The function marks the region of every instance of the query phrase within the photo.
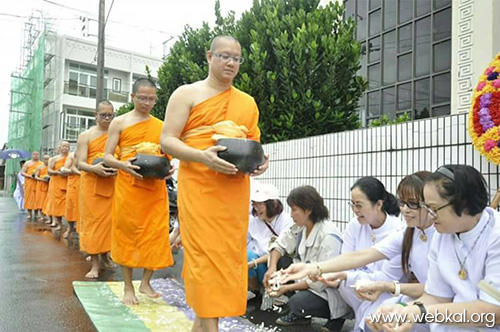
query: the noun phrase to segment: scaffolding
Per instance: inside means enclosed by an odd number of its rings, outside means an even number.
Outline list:
[[[31,15],[28,21],[25,25],[24,36],[24,41],[21,51],[21,65],[20,69],[12,73],[11,78],[10,105],[9,116],[8,148],[25,150],[31,152],[40,149],[40,146],[44,89],[45,43],[45,36],[43,14],[38,16]],[[6,180],[5,189],[10,189],[15,188],[15,182],[12,181],[19,170],[19,160],[13,160],[9,159],[6,164]]]

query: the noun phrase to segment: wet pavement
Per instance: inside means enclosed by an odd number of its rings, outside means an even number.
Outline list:
[[[26,221],[26,214],[19,213],[14,200],[10,197],[0,197],[0,331],[95,331],[94,327],[73,291],[72,280],[89,281],[83,277],[90,269],[90,264],[79,250],[78,238],[63,239],[60,231],[55,231],[41,222]],[[259,311],[259,303],[256,299],[249,302],[247,318],[257,325],[264,323],[266,327],[276,327],[275,321],[280,315]],[[174,278],[179,280],[182,267],[182,251],[173,255],[176,263],[173,267],[155,272],[153,278]],[[281,331],[318,331],[325,320],[315,320],[311,326],[281,328]],[[120,270],[116,268],[103,273],[100,277],[99,281],[115,281],[122,280]],[[134,279],[140,279],[142,271],[134,270]],[[348,331],[353,322],[348,322],[342,331]]]

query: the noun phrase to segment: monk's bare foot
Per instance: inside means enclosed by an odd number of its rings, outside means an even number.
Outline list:
[[[86,261],[91,261],[91,256],[90,255],[86,257]]]
[[[122,301],[125,305],[138,305],[139,303],[139,301],[135,295],[136,294],[132,291],[125,290],[124,295]]]
[[[26,219],[31,219],[32,218],[31,214],[28,214],[26,217]]]
[[[47,224],[51,224],[52,223],[50,219],[49,219],[44,223]]]
[[[85,276],[86,278],[93,279],[97,279],[99,276],[99,269],[96,269],[92,268]]]
[[[144,284],[142,282],[139,288],[139,292],[151,298],[158,298],[162,296],[161,294],[156,292],[149,284]]]

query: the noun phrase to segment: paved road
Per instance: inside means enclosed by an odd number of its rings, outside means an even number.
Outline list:
[[[74,293],[72,287],[72,280],[85,280],[84,275],[90,268],[90,264],[78,249],[78,239],[63,240],[60,232],[56,232],[40,222],[26,221],[26,214],[18,213],[14,200],[9,197],[0,197],[0,331],[49,331],[53,332],[62,331],[95,331],[95,329]],[[266,326],[275,326],[274,322],[278,316],[273,313],[265,313],[258,311],[258,302],[254,300],[249,303],[247,317],[259,326],[263,321]],[[180,278],[182,251],[174,256],[176,263],[174,267],[155,272],[154,278]],[[100,280],[105,281],[123,280],[119,269],[114,269],[102,275]],[[322,321],[317,321],[312,326],[282,329],[282,331],[318,331]],[[139,279],[141,271],[135,270],[134,279]],[[348,324],[343,331],[349,331]]]

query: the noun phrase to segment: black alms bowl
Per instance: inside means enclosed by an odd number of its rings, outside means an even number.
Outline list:
[[[132,163],[132,164],[140,167],[140,169],[135,171],[140,174],[145,178],[156,178],[161,179],[167,176],[171,168],[169,159],[165,157],[154,156],[141,154],[137,154],[136,159]]]
[[[250,174],[261,165],[264,163],[264,152],[262,146],[259,142],[251,140],[234,138],[222,138],[217,141],[217,145],[227,147],[225,151],[218,152],[218,156],[223,159],[236,166],[241,172]]]
[[[104,158],[97,158],[93,161],[92,165],[97,165],[99,163],[104,162]]]

